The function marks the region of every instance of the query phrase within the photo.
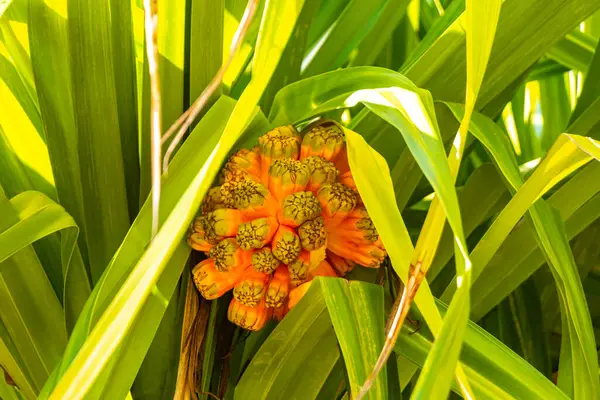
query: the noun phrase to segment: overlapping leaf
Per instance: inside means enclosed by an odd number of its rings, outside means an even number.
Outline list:
[[[153,241],[141,256],[127,279],[102,315],[61,379],[51,393],[50,398],[72,397],[80,398],[90,391],[97,381],[103,369],[111,360],[112,355],[123,341],[127,333],[140,313],[143,305],[165,269],[167,262],[174,253],[189,223],[226,156],[256,112],[255,107],[278,62],[281,52],[291,33],[291,27],[279,25],[275,16],[287,15],[293,21],[297,16],[302,4],[291,2],[282,3],[274,2],[266,7],[254,61],[262,66],[261,73],[254,76],[235,107],[219,141],[205,160],[202,167],[188,184],[182,196],[175,205]]]
[[[559,369],[565,371],[559,384],[566,393],[584,398],[596,395],[600,389],[599,381],[594,377],[598,367],[598,358],[587,356],[594,352],[595,343],[589,311],[561,218],[543,200],[537,201],[546,192],[568,175],[595,158],[600,159],[600,148],[598,143],[589,138],[574,135],[562,134],[555,143],[539,166],[524,184],[516,166],[516,161],[504,134],[490,121],[481,115],[473,120],[472,131],[491,153],[495,161],[516,193],[513,198],[500,214],[472,252],[474,267],[473,278],[477,279],[512,229],[528,209],[537,232],[540,244],[552,268],[560,295],[563,326],[563,341],[561,347],[561,362]],[[460,117],[462,108],[450,104],[451,110]],[[446,299],[452,289],[450,286]]]

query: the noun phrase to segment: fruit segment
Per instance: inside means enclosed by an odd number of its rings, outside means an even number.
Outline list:
[[[306,133],[302,141],[301,150],[301,158],[305,158],[311,156],[319,156],[327,160],[331,160],[337,156],[344,146],[344,136],[342,130],[335,124],[324,124],[315,126]]]
[[[283,265],[278,267],[269,283],[266,295],[266,303],[267,307],[278,308],[282,307],[286,303],[290,288],[290,272],[286,266]]]
[[[235,286],[233,292],[235,299],[241,303],[249,307],[256,307],[264,296],[269,278],[269,274],[256,271],[252,269],[248,269],[244,275]]]
[[[250,251],[246,251],[240,248],[234,238],[228,238],[223,240],[209,250],[209,257],[213,259],[215,263],[215,267],[221,272],[228,271],[237,266],[247,266],[251,264],[252,254]]]
[[[226,272],[219,272],[215,266],[215,261],[211,259],[207,259],[196,265],[192,271],[194,283],[204,298],[211,300],[217,298],[233,288],[243,275],[247,267],[238,266]]]
[[[298,232],[302,247],[307,250],[316,250],[326,245],[328,235],[324,219],[325,218],[319,217],[306,222],[299,227]]]
[[[280,264],[280,261],[274,256],[270,247],[264,247],[253,252],[252,259],[252,265],[255,270],[261,272],[269,274],[275,271]]]
[[[270,316],[270,312],[265,303],[264,298],[257,306],[253,307],[245,305],[234,298],[231,302],[228,309],[228,319],[237,325],[247,330],[256,331],[260,330],[266,323]]]
[[[300,239],[294,230],[281,224],[273,239],[272,244],[272,252],[274,256],[284,264],[289,264],[297,258],[301,250]]]
[[[319,156],[309,156],[301,160],[302,163],[307,166],[309,174],[309,178],[307,186],[307,189],[316,194],[321,185],[328,183],[335,183],[340,173],[333,163]]]
[[[309,176],[309,171],[307,166],[297,160],[291,159],[279,159],[272,162],[269,172],[268,188],[278,202],[282,202],[287,196],[304,190],[308,182]]]
[[[301,191],[288,195],[283,201],[283,205],[279,213],[279,222],[282,224],[292,228],[295,228],[310,220],[317,218],[321,215],[321,207],[319,202],[312,192],[307,192]]]
[[[317,195],[318,198],[323,210],[323,216],[325,217],[328,227],[337,225],[349,215],[357,204],[357,197],[354,191],[344,184],[336,182],[337,183],[326,184],[322,186]]]
[[[236,241],[243,250],[257,249],[261,248],[271,241],[272,238],[278,230],[279,225],[275,217],[270,217],[268,218],[261,218],[253,220],[249,222],[240,224],[236,236]]]

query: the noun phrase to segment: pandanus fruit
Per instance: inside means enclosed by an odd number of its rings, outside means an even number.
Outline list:
[[[211,188],[204,199],[200,212],[189,229],[188,243],[194,249],[205,253],[209,257],[194,267],[193,278],[196,287],[205,299],[215,299],[233,289],[233,297],[228,310],[228,320],[247,330],[260,330],[270,318],[281,320],[306,292],[311,280],[318,276],[342,277],[357,265],[372,268],[378,267],[386,254],[382,243],[357,191],[348,163],[343,131],[335,122],[321,122],[310,126],[300,133],[292,126],[282,126],[269,131],[258,139],[258,146],[252,149],[243,149],[232,155],[222,170],[216,186]]]

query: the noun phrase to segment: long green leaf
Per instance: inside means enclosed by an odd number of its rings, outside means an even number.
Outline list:
[[[472,386],[477,398],[549,398],[564,399],[569,398],[548,379],[504,344],[473,322],[469,322],[465,334],[465,339],[460,361]],[[420,366],[424,365],[426,357],[433,345],[432,341],[424,334],[419,332],[415,333],[409,332],[410,328],[406,327],[404,333],[400,335],[395,350]],[[445,314],[447,307],[444,303],[437,301],[440,311]],[[459,386],[454,383],[453,390],[459,392]]]
[[[28,8],[28,3],[21,1],[7,9],[5,16],[0,18],[0,37],[17,70],[17,71],[23,82],[33,103],[38,107],[32,68],[29,53],[29,39],[26,29],[18,29],[15,22],[20,21],[27,20]]]
[[[303,58],[304,58],[306,43],[309,32],[322,0],[308,0],[304,6],[301,13],[298,18],[291,37],[282,55],[282,58],[261,100],[261,107],[265,114],[269,112],[274,97],[279,90],[283,87],[298,80],[300,76]]]
[[[342,67],[347,61],[351,53],[375,25],[381,15],[381,12],[385,3],[384,0],[350,0],[336,22],[324,36],[323,41],[317,42],[316,48],[310,50],[304,63],[308,64],[304,68],[302,72],[302,77],[309,77]]]
[[[600,118],[597,111],[600,107],[600,103],[598,100],[600,97],[600,85],[596,79],[592,79],[600,72],[600,41],[596,48],[592,59],[589,66],[588,73],[585,80],[579,97],[576,105],[570,117],[568,132],[577,134],[586,135],[591,131],[592,133],[598,130],[594,127],[600,122]]]
[[[413,253],[413,246],[401,216],[395,204],[395,198],[387,166],[382,158],[358,135],[349,130],[345,131],[348,142],[348,153],[349,161],[359,192],[388,252],[395,270],[405,283],[408,278],[410,261],[410,257]],[[425,279],[414,300],[435,336],[440,337],[440,329],[442,325],[439,313],[436,311],[430,289]],[[373,165],[372,169],[359,168],[359,165]],[[463,372],[459,369],[456,374],[463,379]],[[454,368],[449,373],[454,375]],[[367,159],[372,162],[366,163]]]
[[[67,32],[67,5],[65,0],[29,0],[28,24],[34,77],[46,139],[58,196],[61,204],[75,220],[81,231],[78,242],[84,261],[88,261],[87,229],[84,211],[84,202],[78,148],[78,131],[75,122],[72,91],[70,53]]]
[[[466,254],[467,250],[462,226],[452,222],[446,199],[440,196],[434,199],[431,205],[415,248],[416,255],[412,260],[423,262],[422,269],[424,274],[428,271],[440,241],[446,218],[444,214],[448,214],[448,219],[457,239],[456,254],[457,290],[452,300],[441,334],[454,339],[453,351],[447,351],[448,342],[437,340],[418,380],[412,396],[437,397],[446,396],[452,382],[445,364],[454,365],[457,361],[461,346],[463,334],[467,324],[470,311],[471,265]],[[448,158],[450,181],[445,184],[452,184],[456,179],[463,156],[470,122],[487,66],[494,39],[502,2],[501,0],[476,1],[466,0],[466,7],[466,88],[465,111]],[[468,397],[468,390],[462,382],[464,392]],[[440,383],[440,371],[443,378]]]
[[[594,48],[597,42],[594,38],[579,30],[575,29],[567,34],[548,50],[547,55],[550,58],[572,69],[582,72],[586,72],[592,58]]]
[[[90,265],[92,280],[96,282],[125,235],[129,226],[128,206],[119,121],[111,41],[110,8],[108,3],[99,3],[92,9],[86,0],[67,0],[68,16],[67,24],[73,96],[75,120],[78,134],[77,143],[81,176],[85,220],[87,229],[84,233],[88,243]]]
[[[165,298],[170,299],[190,250],[185,244],[181,243],[157,285],[158,289],[143,306],[139,322],[134,325],[128,339],[137,345],[123,347],[119,354],[119,362],[114,362],[112,368],[107,369],[104,374],[107,380],[111,373],[113,384],[101,387],[95,393],[95,397],[120,397],[129,389],[144,358],[167,306]],[[101,280],[95,288],[69,342],[58,373],[59,378],[64,373],[89,335],[92,329],[131,271],[150,241],[151,213],[151,203],[146,202],[119,250],[107,268]],[[218,141],[235,104],[231,98],[222,97],[210,110],[197,126],[185,144],[173,159],[170,168],[171,173],[163,179],[164,189],[162,199],[163,205],[160,217],[162,222],[167,217],[169,209],[173,208]],[[264,116],[248,128],[257,131],[264,131]],[[56,383],[55,379],[46,385],[46,397]],[[211,136],[204,133],[211,132]],[[103,390],[105,395],[100,396]]]
[[[569,351],[561,360],[561,368],[567,371],[563,376],[571,376],[568,371],[572,371],[572,381],[561,379],[561,387],[569,393],[573,393],[584,398],[597,394],[600,390],[599,382],[593,377],[598,367],[598,359],[587,356],[595,346],[589,313],[581,284],[560,217],[544,201],[538,201],[532,208],[530,213],[541,244],[550,263],[561,295],[563,315],[563,326],[568,328],[568,333],[563,329],[563,344],[560,351]],[[515,168],[516,162],[513,154],[508,148],[505,136],[486,134],[480,128],[472,130],[492,154],[495,160],[513,188],[518,190],[512,200],[502,212],[472,252],[474,263],[474,278],[476,279],[512,229],[521,217],[541,195],[555,185],[572,171],[576,170],[594,158],[600,158],[597,143],[590,139],[574,135],[561,135],[548,154],[529,179],[521,186],[522,179]],[[481,116],[480,121],[488,127],[496,126]],[[449,106],[456,113],[461,113],[460,108]]]
[[[123,341],[133,323],[139,315],[142,305],[150,295],[152,289],[165,269],[168,260],[173,254],[189,223],[195,214],[205,193],[212,182],[226,156],[256,112],[254,108],[258,101],[279,60],[281,52],[291,33],[291,27],[277,24],[275,16],[285,16],[293,21],[297,18],[303,2],[297,3],[288,2],[284,4],[276,2],[266,6],[258,42],[255,62],[263,67],[261,73],[254,76],[233,111],[219,142],[188,186],[151,244],[141,257],[127,279],[94,328],[69,367],[50,395],[51,399],[66,396],[72,398],[83,398],[96,382],[103,368],[108,364],[113,353]]]
[[[509,200],[508,192],[503,182],[502,177],[493,164],[486,163],[473,171],[461,189],[458,193],[461,210],[470,210],[462,216],[466,236],[471,235],[475,229],[503,208]],[[427,276],[433,282],[431,286],[435,285],[435,279],[444,267],[455,268],[448,264],[453,255],[453,237],[450,228],[446,226],[442,235],[437,252]],[[435,294],[436,290],[432,288]]]
[[[0,126],[0,184],[10,198],[22,192],[30,190],[34,190],[42,192],[52,199],[56,199],[56,189],[25,161],[29,158],[36,155],[43,159],[43,155],[38,153],[39,147],[45,148],[44,143],[37,143],[28,135],[19,130],[11,132],[10,136],[5,134]],[[35,242],[33,246],[58,297],[63,299],[63,284],[60,255],[56,250],[60,245],[59,237],[52,235]],[[51,174],[50,164],[48,160],[48,170]],[[26,145],[30,139],[30,146]],[[10,142],[18,144],[13,146]],[[46,161],[48,155],[46,150]]]
[[[543,121],[543,127],[541,135],[542,152],[546,153],[561,133],[565,131],[568,123],[568,119],[571,112],[571,108],[569,102],[567,87],[564,76],[556,76],[539,81],[540,89],[540,98],[541,114]]]
[[[363,65],[372,65],[383,50],[384,46],[388,43],[393,32],[405,15],[410,1],[406,0],[398,1],[387,1],[379,13],[378,19],[375,25],[356,47],[355,53],[352,58],[350,65],[354,66]]]
[[[0,362],[2,365],[1,369],[11,377],[26,399],[35,399],[37,390],[34,385],[30,380],[25,369],[24,364],[14,343],[1,320],[0,321]],[[0,377],[1,380],[5,377]],[[3,395],[0,390],[0,395]]]
[[[340,279],[324,279],[319,281],[344,359],[349,380],[351,393],[357,393],[376,363],[380,350],[383,346],[384,336],[384,313],[383,292],[380,287],[362,282],[352,282],[348,284]],[[371,399],[388,399],[387,373],[384,368],[378,375],[369,393]]]
[[[190,74],[189,103],[193,103],[214,77],[222,64],[224,40],[223,34],[225,0],[210,1],[198,0],[190,0],[191,4],[190,31]],[[220,86],[206,105],[210,106],[220,96],[222,89]]]
[[[140,167],[138,153],[138,116],[135,56],[132,13],[133,1],[110,0],[110,22],[111,48],[118,119],[126,189],[128,211],[131,221],[136,217],[139,208]]]
[[[40,192],[25,192],[10,200],[7,204],[1,206],[0,215],[8,215],[12,212],[17,211],[19,217],[18,221],[0,233],[0,263],[24,248],[44,237],[61,230],[61,240],[60,249],[64,297],[62,301],[65,312],[65,318],[68,331],[72,329],[91,291],[90,284],[82,259],[76,244],[79,230],[71,216],[59,205]]]
[[[67,331],[61,305],[32,247],[27,246],[3,261],[0,267],[0,318],[5,329],[2,333],[4,344],[12,343],[11,353],[16,350],[12,357],[22,360],[22,367],[29,380],[29,384],[36,390],[40,389],[52,370],[58,362],[66,344]],[[4,231],[19,222],[19,209],[7,201],[0,187],[0,201],[3,211],[0,221],[0,231]],[[10,362],[2,359],[2,364]]]
[[[503,244],[490,262],[485,272],[474,285],[472,291],[474,296],[472,318],[478,320],[529,277],[535,271],[546,262],[543,252],[539,249],[534,232],[529,224],[523,224],[516,227]],[[559,211],[565,223],[569,239],[580,233],[596,219],[600,216],[600,208],[598,210],[600,186],[597,177],[600,172],[600,163],[590,163],[579,171],[574,177],[563,185],[549,198],[548,203]]]
[[[415,158],[439,197],[447,218],[455,236],[457,260],[457,271],[465,281],[458,285],[460,290],[452,303],[449,322],[443,324],[438,340],[440,348],[448,348],[448,341],[460,341],[468,316],[470,278],[468,276],[470,265],[456,194],[452,182],[451,174],[436,124],[432,122],[433,103],[427,92],[415,90],[409,91],[398,87],[374,91],[363,91],[368,103],[365,104],[369,109],[398,128]],[[432,375],[438,375],[438,385],[431,388],[440,395],[444,395],[449,389],[459,352],[461,347],[454,345],[453,351],[435,352],[430,365],[435,365]],[[425,257],[432,257],[431,254],[418,253],[412,262],[416,265]],[[437,355],[448,361],[436,363]],[[469,390],[464,386],[465,391]]]
[[[561,0],[552,0],[541,2],[534,0],[524,1],[505,1],[498,25],[494,46],[490,55],[490,61],[477,101],[476,110],[482,110],[489,105],[534,64],[554,42],[572,29],[584,19],[600,7],[598,3],[592,0],[573,0],[566,3]],[[460,13],[464,8],[464,1],[455,0],[451,2],[443,17],[441,17],[415,51],[413,56],[400,70],[418,86],[429,90],[435,99],[460,102],[464,99],[466,77],[465,72],[465,32],[462,26],[465,15]],[[408,149],[400,156],[406,160],[401,171],[392,171],[392,175],[402,177],[396,187],[399,192],[399,207],[403,209],[414,191],[422,175]],[[364,125],[377,124],[378,117],[364,109],[357,115]],[[442,123],[442,136],[445,141],[450,141],[456,130],[446,128]],[[382,135],[388,135],[393,132],[393,127],[388,127]],[[600,115],[597,111],[594,115]]]
[[[0,46],[0,93],[3,107],[0,116],[0,126],[3,145],[2,154],[7,154],[2,157],[9,160],[12,152],[16,158],[15,170],[7,170],[0,175],[4,188],[9,196],[15,196],[19,191],[35,189],[42,191],[52,198],[56,198],[56,192],[54,188],[54,180],[47,148],[45,143],[45,137],[39,112],[35,100],[31,98],[26,86],[21,79],[15,66],[5,55]],[[21,170],[21,179],[10,175],[16,174],[19,169]]]

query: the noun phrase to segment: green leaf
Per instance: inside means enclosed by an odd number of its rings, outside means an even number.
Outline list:
[[[66,344],[67,332],[62,307],[32,247],[27,246],[3,261],[0,267],[0,317],[3,327],[2,342],[9,347],[12,357],[18,358],[24,372],[34,390],[39,390],[59,360]],[[0,231],[4,231],[19,222],[19,209],[5,199],[4,194],[0,189],[0,202],[2,206],[2,217],[0,221]],[[10,360],[2,359],[1,364],[8,364]],[[12,253],[9,247],[7,252]]]
[[[582,87],[581,93],[577,101],[575,108],[572,113],[569,120],[569,132],[583,135],[587,135],[589,131],[595,132],[594,125],[600,122],[600,118],[597,111],[600,106],[599,97],[600,99],[600,85],[597,80],[592,78],[600,72],[600,41],[595,50],[589,66],[588,73]],[[591,121],[585,121],[586,118]]]
[[[385,333],[383,294],[381,287],[363,282],[353,282],[347,283],[340,279],[318,278],[318,282],[321,287],[344,359],[349,380],[351,393],[358,393],[362,384],[364,383],[376,362],[385,337]],[[383,399],[388,399],[387,373],[384,367],[378,375],[369,393],[372,398]]]
[[[0,126],[0,184],[10,198],[22,192],[30,190],[34,190],[42,192],[52,199],[56,199],[56,191],[53,185],[52,174],[47,149],[40,137],[38,132],[30,132],[28,128],[28,122],[20,118],[18,111],[13,109],[10,113],[0,113],[12,118],[6,118],[16,125],[8,127],[13,128],[8,135]],[[57,250],[60,246],[59,238],[55,234],[37,241],[33,246],[58,297],[63,298],[64,283],[62,277],[60,254]],[[3,97],[4,104],[10,107],[10,97]],[[48,174],[49,182],[44,176],[40,175],[44,170]]]
[[[502,245],[490,262],[485,272],[473,285],[472,292],[474,296],[472,318],[477,320],[525,281],[535,271],[546,262],[545,257],[536,240],[535,234],[529,224],[522,224],[517,226]],[[562,219],[566,221],[566,227],[569,239],[573,238],[600,216],[600,210],[598,206],[600,202],[600,183],[597,178],[600,171],[600,163],[590,163],[576,173],[574,177],[563,185],[549,198],[548,203],[560,212]],[[554,284],[550,275],[550,281]]]
[[[536,397],[566,399],[566,395],[532,366],[502,343],[476,324],[470,321],[464,335],[465,339],[460,361],[477,398],[532,398]],[[411,333],[409,327],[405,327],[395,347],[396,352],[406,357],[420,366],[424,365],[428,354],[433,346],[431,339],[421,332]],[[445,314],[447,307],[444,303],[436,301],[440,311]],[[453,383],[453,390],[459,392],[459,386]]]
[[[346,381],[347,379],[345,369],[344,362],[342,358],[338,358],[338,362],[334,366],[327,380],[323,385],[320,392],[316,398],[318,400],[328,400],[333,398],[337,398],[345,392],[346,392]]]
[[[189,41],[190,45],[190,74],[189,104],[193,103],[212,80],[223,63],[223,45],[229,46],[229,42],[225,44],[223,35],[225,0],[208,1],[200,0],[191,0],[190,35]],[[220,97],[222,91],[221,84],[207,104],[209,107]]]
[[[59,378],[64,373],[89,335],[92,329],[131,271],[150,241],[151,217],[151,205],[146,201],[119,250],[105,271],[100,282],[95,287],[75,328],[57,373]],[[113,372],[114,384],[99,388],[99,393],[103,390],[109,391],[117,397],[125,394],[130,387],[152,341],[167,306],[165,299],[170,299],[190,250],[185,244],[181,243],[177,248],[169,266],[157,285],[158,288],[144,305],[141,313],[145,316],[132,329],[128,340],[136,341],[136,346],[125,346],[118,355],[120,362],[116,362],[103,373],[107,378]],[[168,210],[173,208],[218,141],[234,105],[233,100],[223,97],[200,122],[186,143],[175,156],[170,167],[171,174],[163,178],[163,191],[161,213],[160,217],[162,222],[168,216]],[[56,384],[56,379],[46,383],[46,397]],[[203,135],[199,132],[212,132],[210,136]],[[95,394],[100,398],[100,393]]]
[[[303,78],[309,77],[342,67],[347,61],[351,53],[375,25],[380,17],[385,1],[383,0],[351,0],[347,5],[335,23],[325,35],[324,41],[316,43],[316,47],[310,50],[304,62],[307,64],[303,69],[302,74]]]
[[[556,76],[539,81],[540,89],[540,104],[543,121],[542,138],[542,150],[544,154],[549,150],[560,134],[565,131],[571,111],[568,95],[567,87],[564,76]]]
[[[353,67],[341,70],[329,72],[299,81],[285,87],[277,93],[271,110],[269,114],[269,119],[275,126],[290,123],[295,123],[311,118],[314,114],[351,106],[349,99],[352,94],[360,90],[396,86],[417,90],[416,86],[401,74],[390,70],[378,67]]]
[[[65,311],[66,328],[71,331],[91,291],[89,280],[80,254],[76,244],[79,230],[71,216],[60,206],[43,194],[38,192],[24,192],[0,207],[0,215],[9,215],[16,210],[19,219],[0,233],[0,263],[24,248],[44,237],[61,230],[60,256],[61,256],[64,297],[62,301]]]
[[[453,351],[448,351],[448,342],[438,339],[435,344],[416,384],[412,397],[419,396],[436,398],[446,396],[451,384],[451,377],[448,373],[447,364],[454,366],[457,361],[462,342],[462,336],[469,318],[470,308],[471,264],[468,258],[465,238],[460,215],[457,210],[449,210],[448,199],[443,197],[425,170],[424,172],[439,195],[432,201],[415,249],[418,259],[412,259],[424,263],[421,267],[424,274],[428,271],[440,241],[446,217],[453,230],[456,240],[456,253],[457,288],[441,331],[440,336],[446,338],[451,337],[454,342]],[[448,158],[450,176],[446,177],[445,185],[451,185],[455,182],[463,157],[470,121],[485,73],[493,43],[501,7],[502,0],[476,1],[466,0],[466,7],[466,90],[465,111]],[[462,390],[468,398],[470,389],[466,382],[460,382]],[[418,162],[416,151],[411,150]],[[428,251],[431,255],[425,256]]]
[[[372,111],[398,128],[423,172],[439,197],[449,223],[453,230],[456,242],[457,272],[462,276],[471,269],[465,241],[456,193],[452,184],[453,181],[436,125],[432,122],[433,103],[427,92],[417,90],[413,91],[397,88],[391,88],[374,91],[365,91],[365,97],[374,96],[365,105]],[[448,340],[460,343],[462,331],[468,318],[469,293],[470,279],[466,274],[464,283],[458,287],[462,289],[453,301],[448,322],[443,325],[438,337],[439,348],[448,348]],[[438,383],[435,387],[439,395],[445,395],[449,389],[460,347],[455,345],[453,351],[435,352],[431,362],[435,365],[431,376],[437,375]],[[433,258],[433,253],[414,253],[412,263],[416,266],[426,257]],[[445,362],[434,363],[436,356],[451,357]]]
[[[598,41],[591,36],[577,29],[568,33],[547,51],[547,56],[552,59],[572,69],[582,72],[587,72],[588,67],[592,58],[594,49]]]
[[[39,106],[37,102],[37,95],[35,91],[35,87],[30,57],[28,52],[29,48],[29,39],[26,31],[20,30],[16,31],[17,27],[16,21],[27,20],[28,6],[28,2],[21,2],[7,9],[6,15],[0,18],[0,39],[5,48],[7,56],[12,62],[25,88],[28,99],[26,100],[32,102],[35,107],[35,112],[38,116],[36,123],[39,122]],[[37,129],[41,125],[36,125]]]
[[[548,349],[548,338],[544,329],[543,310],[540,298],[540,294],[533,279],[529,279],[514,292],[509,296],[509,302],[513,317],[516,320],[514,324],[517,332],[521,351],[525,360],[547,377],[551,377],[550,355]]]
[[[302,63],[304,57],[307,38],[315,16],[319,7],[322,2],[321,0],[307,0],[297,20],[291,37],[282,55],[281,61],[278,65],[268,86],[261,100],[261,107],[265,114],[269,112],[274,97],[279,90],[283,87],[298,80],[300,76]]]
[[[26,374],[23,361],[19,356],[19,354],[3,323],[0,320],[0,361],[3,365],[0,369],[0,380],[4,380],[4,373],[2,369],[9,374],[24,395],[26,399],[36,399],[36,391]],[[0,391],[0,395],[4,397],[4,393]]]
[[[354,66],[363,65],[372,65],[380,54],[386,44],[390,39],[393,32],[405,15],[410,1],[406,0],[398,1],[387,1],[379,12],[377,21],[373,27],[357,46],[351,60],[350,65]]]
[[[30,95],[28,87],[22,80],[15,65],[7,58],[0,46],[0,97],[2,97],[3,110],[0,114],[0,139],[3,157],[2,164],[7,164],[8,170],[0,174],[0,179],[8,196],[13,196],[21,191],[34,189],[42,191],[52,198],[56,198],[56,192],[54,188],[54,180],[39,111],[34,99]],[[0,25],[9,23],[0,21]]]
[[[572,0],[568,4],[560,0],[552,0],[541,2],[534,0],[504,2],[488,67],[477,101],[475,110],[482,110],[490,104],[521,76],[561,37],[571,30],[600,7],[594,0]],[[441,17],[415,51],[413,57],[399,70],[419,87],[429,90],[436,100],[462,102],[464,98],[466,77],[465,72],[465,32],[462,27],[464,18],[462,1],[452,1],[442,18]],[[396,188],[399,193],[399,207],[403,209],[419,181],[422,173],[416,166],[407,149],[400,157],[406,159],[400,172],[392,168],[392,175],[402,177]],[[366,125],[376,124],[377,117],[367,110],[363,110],[357,116]],[[442,130],[442,137],[446,142],[457,130]],[[390,127],[385,133],[393,132]],[[598,111],[594,115],[600,115]]]
[[[110,0],[110,20],[111,50],[119,126],[120,140],[125,178],[128,211],[131,222],[135,217],[139,209],[140,168],[138,150],[138,114],[134,39],[133,34],[132,1]]]
[[[1,0],[0,3],[0,19],[8,7],[12,2],[12,0]]]
[[[345,130],[348,143],[348,154],[350,166],[357,184],[358,189],[369,213],[387,250],[396,271],[404,282],[408,279],[410,256],[413,252],[412,244],[404,223],[395,203],[393,189],[389,175],[389,170],[385,162],[361,137],[350,130]],[[425,279],[414,300],[431,330],[438,339],[443,338],[440,333],[441,319],[435,308],[432,295]],[[358,168],[358,166],[371,165],[375,167],[367,171],[365,168]],[[446,372],[451,377],[454,373],[454,365],[452,369],[448,368]],[[463,379],[463,372],[459,369],[456,374]],[[425,160],[427,155],[421,154]],[[367,159],[372,161],[367,163]]]
[[[88,244],[91,275],[93,282],[97,282],[102,272],[124,237],[129,227],[129,219],[126,187],[115,81],[115,71],[112,62],[113,56],[111,52],[111,17],[108,3],[100,3],[92,10],[86,0],[67,0],[68,13],[67,28],[70,50],[70,59],[73,96],[75,121],[77,126],[79,158],[86,230],[84,231]]]
[[[522,85],[515,94],[510,104],[510,111],[513,118],[519,145],[518,150],[515,149],[516,153],[519,154],[518,160],[524,162],[530,161],[538,157],[538,149],[541,149],[541,145],[539,145],[539,138],[534,132],[534,128],[530,117],[532,113],[529,109],[529,115],[525,115],[526,105],[526,85]],[[529,96],[529,103],[532,102],[531,97],[533,96]]]
[[[61,204],[77,223],[81,231],[78,242],[84,260],[88,263],[87,227],[84,212],[84,201],[79,158],[78,141],[78,130],[75,122],[71,76],[70,51],[67,33],[67,5],[65,0],[30,0],[30,8],[28,16],[28,24],[33,71],[48,149],[57,191]]]
[[[372,149],[359,135],[349,130],[345,131],[348,147],[348,156],[351,169],[359,191],[371,218],[373,221],[391,259],[394,269],[403,280],[408,279],[408,272],[413,246],[405,224],[399,211],[395,206],[394,193],[389,174],[389,169],[379,154]],[[423,282],[423,289],[417,293],[415,301],[433,332],[441,325],[441,321],[434,305],[433,298],[428,290],[427,282]],[[372,169],[358,168],[358,165],[373,165]]]
[[[168,261],[181,243],[181,239],[226,156],[256,113],[255,107],[279,60],[281,52],[291,33],[291,27],[277,23],[275,16],[285,17],[292,21],[296,19],[303,3],[286,2],[285,4],[275,2],[266,6],[255,58],[256,63],[262,66],[261,73],[255,74],[234,109],[219,141],[187,186],[184,193],[174,206],[155,238],[137,261],[130,274],[102,315],[61,379],[52,392],[50,398],[60,397],[83,396],[91,390],[96,383],[101,385],[100,374],[111,361],[111,357],[122,343],[133,324],[140,315],[142,307],[151,294],[155,285],[165,270]]]
[[[473,275],[474,279],[478,277],[521,217],[531,207],[530,214],[537,232],[540,243],[551,266],[562,300],[561,304],[563,327],[563,339],[560,368],[566,371],[563,375],[569,377],[572,369],[572,381],[562,379],[560,386],[569,393],[575,393],[584,397],[596,395],[600,390],[599,382],[593,377],[598,368],[598,361],[596,357],[585,357],[596,348],[588,309],[581,284],[560,216],[543,201],[536,202],[542,195],[570,173],[576,170],[594,158],[600,158],[597,142],[581,136],[562,134],[529,179],[521,186],[522,179],[514,166],[516,162],[504,135],[497,132],[498,127],[481,115],[477,124],[473,119],[472,131],[492,154],[496,162],[513,188],[518,190],[513,198],[500,214],[472,252],[474,271]],[[460,116],[462,112],[461,107],[450,106],[451,110]],[[448,296],[451,290],[451,286],[443,298]]]
[[[467,181],[458,193],[459,202],[461,210],[468,210],[469,212],[463,214],[463,225],[467,238],[478,227],[493,215],[500,211],[508,202],[509,198],[508,193],[501,176],[493,164],[485,163],[471,173]],[[448,264],[453,255],[454,248],[453,243],[453,236],[450,228],[446,225],[443,232],[438,249],[427,276],[429,281],[435,282],[436,278],[443,268],[448,267],[454,270],[454,266]]]

